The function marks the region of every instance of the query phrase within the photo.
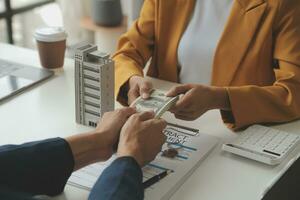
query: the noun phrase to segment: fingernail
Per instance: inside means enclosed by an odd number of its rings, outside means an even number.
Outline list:
[[[143,99],[145,99],[149,98],[149,94],[147,93],[143,93],[142,96]]]
[[[148,112],[153,116],[155,116],[155,112],[153,111],[146,111]]]
[[[174,94],[173,90],[169,90],[166,94],[166,96],[174,96],[174,95],[173,92]]]

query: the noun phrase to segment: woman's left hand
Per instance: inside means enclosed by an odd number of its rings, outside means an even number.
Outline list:
[[[185,85],[176,86],[171,89],[167,94],[167,96],[173,96],[182,95],[175,105],[169,110],[174,113],[175,117],[179,119],[191,121],[196,119],[202,115],[207,111],[212,109],[216,109],[229,110],[230,106],[228,95],[226,89],[222,87],[218,87],[208,86],[193,84],[183,84]]]

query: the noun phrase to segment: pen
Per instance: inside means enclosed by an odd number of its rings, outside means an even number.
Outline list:
[[[289,161],[285,166],[279,173],[275,178],[273,178],[262,193],[261,198],[262,200],[263,198],[266,194],[275,184],[285,173],[291,166],[299,157],[300,155],[299,153],[298,155]]]
[[[151,186],[159,181],[163,178],[167,176],[169,174],[173,172],[172,170],[167,170],[163,172],[157,175],[156,175],[153,177],[144,182],[143,183],[143,188],[145,189]]]

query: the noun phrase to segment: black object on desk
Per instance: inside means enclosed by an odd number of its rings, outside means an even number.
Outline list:
[[[300,200],[300,158],[298,158],[292,165],[283,175],[274,185],[265,195],[262,199],[263,200]]]
[[[151,178],[144,182],[143,183],[143,188],[145,189],[153,185],[163,178],[167,176],[169,174],[173,172],[172,170],[167,170]]]

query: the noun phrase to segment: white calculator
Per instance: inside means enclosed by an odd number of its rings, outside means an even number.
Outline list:
[[[267,127],[258,125],[251,126],[240,134],[237,139],[232,142],[227,144],[223,144],[223,150],[235,154],[248,158],[271,165],[275,165],[280,163],[287,155],[293,149],[298,145],[300,139],[300,135],[293,134]]]

